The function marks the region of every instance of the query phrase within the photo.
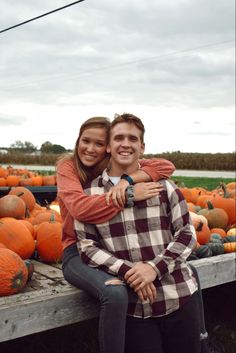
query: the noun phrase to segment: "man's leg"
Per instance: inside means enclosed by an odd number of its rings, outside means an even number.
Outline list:
[[[201,329],[201,325],[199,311],[199,306],[197,292],[192,295],[192,296],[186,304],[182,306],[179,310],[166,316],[161,318],[161,324],[160,328],[163,341],[163,347],[164,353],[200,353],[201,351],[200,335]]]
[[[126,326],[126,346],[125,353],[163,353],[162,346],[159,328],[155,319],[149,318],[145,319],[139,318],[135,318],[127,315]]]

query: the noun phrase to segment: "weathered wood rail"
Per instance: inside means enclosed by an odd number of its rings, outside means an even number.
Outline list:
[[[19,294],[5,297],[0,297],[0,342],[9,340],[63,326],[83,321],[97,317],[98,313],[98,306],[96,301],[83,291],[68,284],[63,277],[61,269],[38,262],[34,260],[35,272],[31,280],[23,292]],[[230,282],[235,281],[236,277],[235,272],[235,253],[230,253],[209,258],[191,261],[197,270],[199,276],[202,289],[211,287]]]

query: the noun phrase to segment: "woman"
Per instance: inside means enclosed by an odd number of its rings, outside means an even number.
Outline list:
[[[109,138],[110,122],[107,118],[99,117],[93,117],[82,123],[73,154],[64,156],[57,163],[57,180],[58,196],[63,222],[63,271],[65,279],[73,285],[86,291],[100,301],[99,332],[100,353],[124,353],[125,329],[126,316],[128,301],[126,287],[120,283],[118,279],[102,271],[89,267],[82,263],[77,250],[74,229],[74,219],[88,223],[96,224],[106,222],[123,209],[125,201],[125,190],[131,181],[135,183],[135,201],[144,200],[157,195],[162,188],[155,182],[149,182],[169,177],[175,169],[172,163],[163,159],[140,160],[140,170],[129,176],[124,176],[117,185],[113,187],[109,193],[102,195],[87,196],[83,191],[85,184],[99,175],[108,164],[109,156],[106,152],[106,148]]]

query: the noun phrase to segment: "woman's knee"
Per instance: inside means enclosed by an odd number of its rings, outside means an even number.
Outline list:
[[[127,305],[128,303],[128,295],[126,286],[123,282],[118,279],[107,279],[109,280],[105,281],[105,285],[103,293],[103,300],[107,302],[120,304],[123,305]]]

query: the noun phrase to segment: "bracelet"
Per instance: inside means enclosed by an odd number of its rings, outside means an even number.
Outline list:
[[[134,187],[133,185],[129,185],[126,189],[126,199],[127,199],[126,203],[127,207],[133,207],[134,205]]]
[[[123,174],[122,176],[121,174],[121,179],[126,179],[124,180],[128,181],[129,184],[132,185],[134,184],[134,182],[132,178],[128,175],[127,174]]]

